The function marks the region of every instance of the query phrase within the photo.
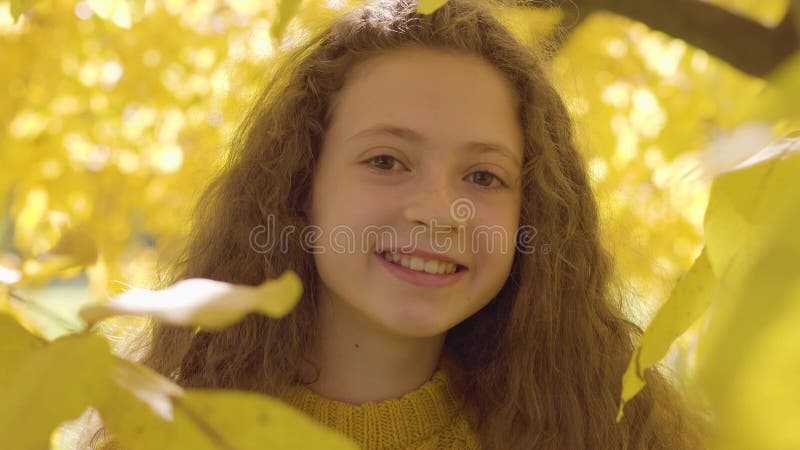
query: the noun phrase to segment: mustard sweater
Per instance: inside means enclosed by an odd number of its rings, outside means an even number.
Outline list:
[[[381,449],[412,450],[469,450],[480,449],[477,436],[470,427],[468,418],[455,391],[451,385],[447,369],[440,365],[432,378],[417,389],[399,398],[355,405],[321,397],[305,386],[295,385],[288,387],[281,395],[284,401],[307,414],[321,423],[347,436],[365,450]]]

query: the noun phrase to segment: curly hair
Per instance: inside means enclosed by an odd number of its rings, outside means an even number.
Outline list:
[[[275,395],[285,385],[300,382],[305,352],[314,336],[319,277],[311,254],[304,251],[299,238],[289,241],[287,248],[260,253],[249,248],[249,232],[272,215],[278,228],[308,226],[309,192],[324,133],[330,122],[331,102],[356,64],[399,48],[435,48],[481,56],[505,75],[516,91],[524,139],[520,225],[531,225],[550,245],[550,252],[516,253],[507,283],[488,305],[449,331],[444,346],[454,355],[460,369],[452,381],[476,412],[472,423],[484,449],[692,449],[705,447],[707,426],[665,376],[653,369],[646,370],[646,388],[627,405],[623,420],[615,422],[623,374],[642,330],[624,316],[613,276],[613,262],[599,235],[597,203],[588,179],[584,160],[573,142],[572,123],[562,100],[549,80],[538,52],[517,40],[492,12],[500,3],[486,0],[451,0],[431,15],[417,15],[415,0],[383,0],[362,6],[342,16],[290,53],[253,104],[235,135],[223,171],[202,194],[193,215],[191,231],[181,255],[166,269],[162,285],[195,276],[254,286],[291,268],[306,282],[302,300],[289,315],[279,320],[252,315],[220,332],[207,332],[155,323],[137,337],[144,352],[139,361],[186,387],[235,388]]]

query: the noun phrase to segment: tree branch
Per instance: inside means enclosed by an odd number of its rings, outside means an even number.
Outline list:
[[[566,34],[575,29],[577,24],[594,12],[602,10],[621,15],[640,22],[653,29],[661,31],[703,50],[740,70],[753,76],[764,77],[800,48],[800,24],[796,24],[800,1],[793,0],[782,21],[776,27],[770,27],[720,7],[698,0],[571,0],[561,5],[564,15],[562,24],[568,27],[561,30]]]

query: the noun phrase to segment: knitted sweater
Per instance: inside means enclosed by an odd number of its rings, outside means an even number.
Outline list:
[[[325,425],[342,433],[354,441],[364,450],[382,449],[411,450],[462,450],[479,449],[478,437],[470,427],[468,417],[461,405],[460,398],[453,389],[446,369],[440,366],[429,381],[398,399],[392,399],[355,405],[321,397],[305,386],[295,385],[286,388],[281,395],[283,400]]]

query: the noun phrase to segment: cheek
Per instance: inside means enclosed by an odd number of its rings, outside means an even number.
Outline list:
[[[341,176],[335,178],[325,175],[315,187],[315,196],[311,207],[320,226],[346,224],[350,226],[365,226],[376,220],[386,211],[392,208],[392,201],[397,198],[384,190],[368,188],[358,178],[356,173],[350,173],[346,167],[339,170]]]
[[[496,261],[513,258],[516,240],[516,234],[519,223],[519,216],[517,207],[512,203],[504,205],[482,205],[477,211],[483,210],[483,214],[476,216],[472,234],[474,251],[478,254]]]

